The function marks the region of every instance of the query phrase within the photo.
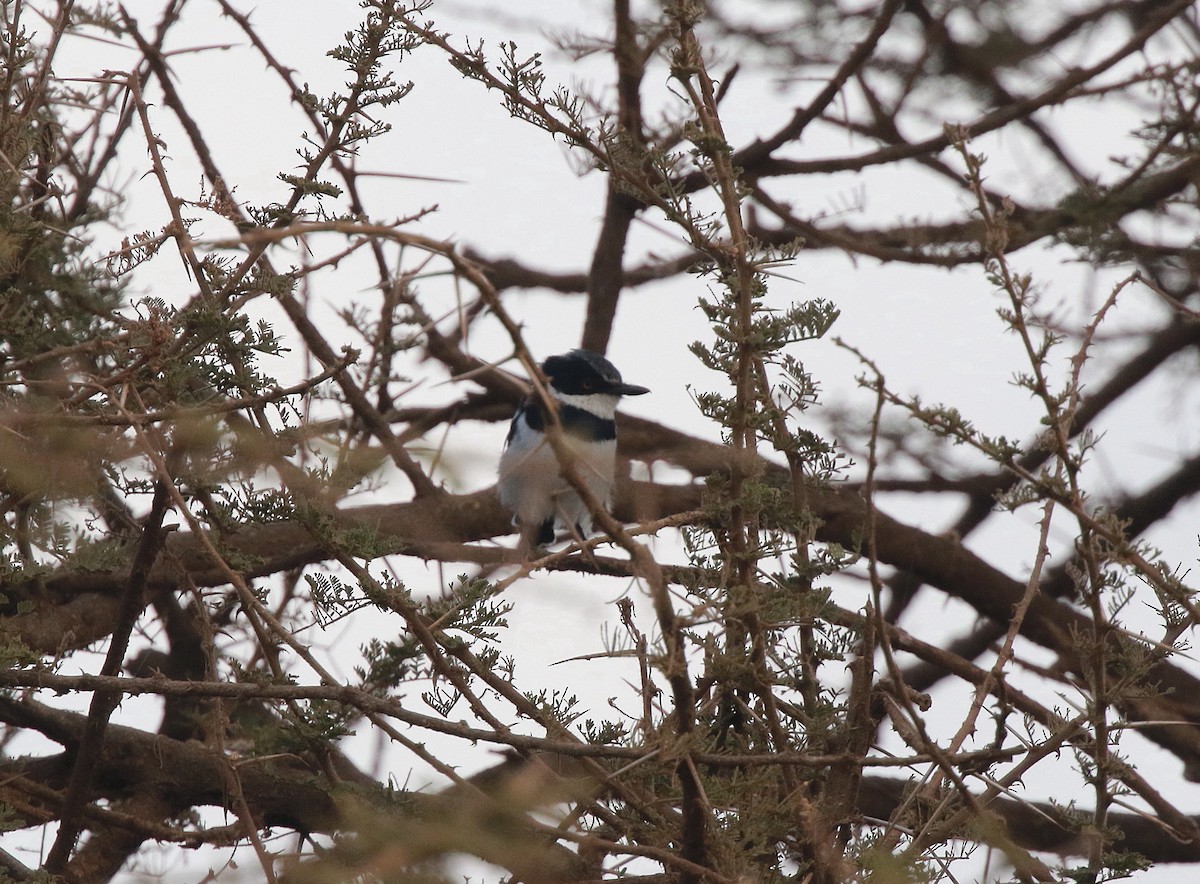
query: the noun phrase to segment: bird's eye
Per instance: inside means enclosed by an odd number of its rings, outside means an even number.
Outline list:
[[[589,380],[582,383],[582,389],[585,391],[590,391],[593,387],[593,383]]]

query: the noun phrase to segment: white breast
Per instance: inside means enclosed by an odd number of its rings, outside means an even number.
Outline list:
[[[579,496],[561,476],[558,460],[543,435],[530,429],[524,419],[518,419],[511,440],[500,458],[498,489],[501,502],[514,513],[514,522],[523,526],[536,526],[553,517],[561,531],[578,525],[584,535],[591,532],[591,517]],[[589,442],[565,435],[565,441],[574,453],[577,472],[603,506],[608,507],[615,473],[616,441]]]

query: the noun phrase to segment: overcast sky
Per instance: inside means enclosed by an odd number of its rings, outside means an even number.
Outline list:
[[[455,241],[489,257],[516,256],[545,270],[582,271],[589,262],[605,200],[601,175],[578,175],[578,158],[535,128],[511,119],[494,96],[460,77],[434,49],[425,47],[396,70],[396,80],[414,80],[414,93],[387,112],[392,132],[368,146],[357,162],[359,169],[450,180],[454,183],[376,178],[366,192],[371,216],[385,222],[436,206],[412,231]],[[773,280],[768,303],[779,308],[800,299],[830,299],[843,313],[832,332],[872,356],[896,390],[956,405],[985,432],[1026,440],[1036,426],[1038,409],[1010,378],[1021,365],[1018,342],[994,314],[1001,301],[978,267],[949,270],[875,263],[824,250],[802,254]],[[206,0],[193,0],[170,48],[176,80],[239,200],[254,204],[287,197],[278,173],[296,170],[304,118],[237,29]],[[602,713],[609,697],[630,698],[624,663],[568,662],[602,650],[616,615],[611,601],[628,591],[651,622],[642,589],[624,583],[551,574],[516,584],[507,595],[515,605],[508,643],[526,687],[560,687],[577,691]],[[609,356],[628,379],[654,391],[626,403],[625,409],[713,439],[718,431],[698,414],[688,392],[715,384],[686,349],[689,342],[711,337],[695,301],[703,283],[687,276],[624,294]],[[443,29],[495,48],[500,39],[515,39],[525,52],[544,52],[548,79],[610,95],[611,64],[603,53],[572,61],[556,53],[546,34],[581,29],[603,36],[605,4],[548,2],[504,3],[440,2],[431,13]],[[907,177],[881,171],[808,180],[790,198],[865,227],[905,218],[937,220],[962,212],[961,196],[915,166]],[[357,22],[360,10],[352,0],[239,1],[272,51],[318,94],[334,90],[345,78],[340,64],[324,54]],[[1141,475],[1147,485],[1200,435],[1196,394],[1155,387],[1107,421],[1110,440],[1098,455],[1101,474]],[[773,130],[818,83],[781,83],[747,59],[717,59],[714,70],[737,60],[747,62],[724,107],[727,131],[736,145]],[[1123,271],[1095,272],[1064,249],[1021,252],[1013,262],[1044,285],[1046,310],[1065,320],[1078,319],[1081,305],[1097,303]],[[585,301],[533,291],[509,295],[506,302],[539,358],[578,346]],[[1115,173],[1111,157],[1128,149],[1110,103],[1055,113],[1074,158],[1101,176]],[[96,248],[115,247],[130,228],[161,229],[169,217],[138,140],[126,143],[123,180],[109,182],[125,195],[124,223]],[[988,182],[1023,199],[1041,199],[1065,185],[1051,170],[1028,167],[1029,146],[1010,133],[977,144],[989,157]],[[826,405],[868,413],[872,397],[856,387],[855,359],[828,340],[796,348],[796,354],[821,381]],[[505,427],[491,426],[456,435],[441,480],[468,491],[491,484]],[[1023,576],[1036,548],[1036,511],[970,537],[969,546],[1012,575]],[[314,310],[328,311],[373,298],[371,267],[350,260],[313,278]],[[337,674],[353,680],[354,650],[388,620],[366,614],[308,634]],[[165,107],[154,107],[154,122],[182,196],[197,196],[201,175],[183,135]],[[56,72],[64,77],[130,68],[136,56],[114,45],[72,40]],[[161,256],[137,276],[140,290],[179,303],[193,294],[171,256]],[[673,256],[684,250],[681,238],[663,224],[640,223],[631,241],[630,265],[650,254]],[[1154,535],[1170,560],[1195,561],[1195,506]],[[1149,293],[1138,290],[1122,301],[1107,329],[1144,328],[1162,320],[1163,309]],[[891,498],[884,508],[935,533],[951,522],[957,509]],[[967,627],[977,616],[962,604],[929,594],[909,617]],[[510,347],[496,325],[485,322],[470,343],[472,353],[488,360],[506,357]],[[846,151],[847,137],[816,128],[796,155],[819,156]],[[447,573],[405,561],[401,573],[411,586],[433,593]],[[393,752],[390,773],[398,783],[437,782],[429,771]],[[454,289],[445,279],[430,279],[420,289],[432,312],[453,307]],[[958,703],[937,698],[932,720],[934,735],[961,722]],[[366,765],[374,764],[380,739],[365,726],[351,742]],[[413,402],[443,402],[450,396],[436,374],[413,393]],[[459,746],[466,772],[496,762],[489,749]],[[1060,797],[1073,783],[1026,782],[1030,798]],[[400,480],[381,489],[352,502],[403,498],[408,487]],[[129,699],[120,713],[128,718],[156,714],[156,701]],[[861,607],[864,584],[845,580],[839,590],[847,607]],[[148,33],[159,4],[142,1],[128,5]],[[196,229],[214,240],[230,234],[228,227],[208,214]],[[277,368],[284,378],[305,368],[299,345]],[[1181,806],[1200,812],[1200,791],[1177,783]],[[649,95],[671,102],[662,71],[647,83]],[[163,869],[177,880],[195,880],[193,856],[185,869]],[[681,553],[665,538],[657,547],[669,559]],[[314,246],[332,252],[341,246],[331,238]],[[1171,881],[1168,870],[1139,880]],[[944,721],[935,716],[943,701],[952,712]],[[1081,57],[1101,50],[1094,42],[1080,48]],[[1164,423],[1165,403],[1176,419]],[[414,364],[415,377],[432,368]]]

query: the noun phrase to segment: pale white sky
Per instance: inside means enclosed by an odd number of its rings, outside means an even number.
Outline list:
[[[395,71],[397,81],[415,80],[414,93],[385,113],[394,130],[365,148],[358,168],[456,180],[452,184],[377,178],[365,192],[372,217],[383,222],[436,205],[437,211],[411,229],[455,241],[488,256],[515,256],[543,269],[579,271],[588,265],[603,208],[604,180],[596,174],[577,176],[569,151],[529,125],[510,119],[494,95],[461,78],[433,48],[424,47]],[[1026,441],[1036,426],[1038,410],[1010,378],[1021,367],[1019,344],[994,313],[1003,303],[977,267],[954,271],[853,260],[833,251],[803,252],[772,286],[768,304],[779,307],[800,299],[827,298],[843,311],[832,332],[874,357],[894,389],[957,406],[983,430]],[[193,0],[170,47],[177,88],[184,95],[238,199],[252,204],[287,197],[276,173],[294,171],[305,120],[232,23],[218,17],[216,3]],[[569,688],[604,716],[608,697],[629,707],[631,668],[616,662],[560,662],[600,650],[617,619],[613,599],[627,592],[638,602],[644,629],[652,622],[641,588],[619,582],[543,575],[514,586],[507,648],[517,659],[522,689]],[[687,390],[715,383],[687,351],[687,343],[711,336],[694,301],[703,284],[688,276],[625,293],[609,355],[630,381],[652,387],[653,395],[629,400],[626,410],[714,439],[717,431],[697,413]],[[542,31],[581,28],[603,33],[603,3],[565,4],[539,0],[510,15],[510,3],[437,3],[431,13],[442,28],[495,49],[499,39],[513,37],[525,52],[544,52],[548,83],[584,83],[607,95],[611,64],[602,54],[571,63],[555,52]],[[768,185],[807,213],[823,210],[861,226],[954,217],[964,209],[961,195],[916,167],[901,174],[886,170]],[[1107,477],[1147,485],[1200,435],[1195,389],[1180,391],[1157,381],[1105,421],[1106,438],[1095,463],[1101,491]],[[277,57],[317,94],[335,89],[345,78],[340,64],[324,55],[358,19],[358,4],[349,0],[240,1]],[[1019,252],[1012,264],[1044,285],[1046,309],[1062,320],[1079,321],[1079,304],[1096,303],[1125,271],[1093,272],[1064,249]],[[736,145],[773,130],[819,82],[781,86],[747,63],[725,105],[727,130]],[[1052,123],[1067,133],[1071,154],[1101,177],[1116,174],[1110,157],[1127,149],[1128,112],[1106,103],[1053,112]],[[535,354],[543,357],[578,345],[585,301],[531,291],[505,298]],[[1028,164],[1032,153],[1024,137],[1009,133],[974,145],[989,155],[988,184],[1030,201],[1046,201],[1064,185],[1059,176]],[[986,559],[1022,579],[1037,547],[1033,511],[990,523],[967,542]],[[128,140],[121,180],[110,182],[127,197],[125,229],[159,229],[169,218],[137,138]],[[822,382],[826,403],[867,411],[872,397],[855,386],[855,360],[828,340],[796,348],[795,353]],[[504,427],[474,427],[456,435],[446,458],[455,484],[468,490],[491,484]],[[373,633],[385,638],[397,626],[373,612],[309,634],[335,671],[351,679],[358,648]],[[372,302],[373,268],[354,259],[314,277],[309,294],[327,315],[355,300]],[[929,591],[904,624],[930,641],[968,629],[976,614]],[[201,176],[180,129],[165,107],[151,109],[180,196],[196,197]],[[136,56],[111,45],[71,41],[56,72],[65,77],[129,68]],[[1165,785],[1184,809],[1200,810],[1200,790],[1180,779],[1177,765],[1131,735],[1126,746],[1144,760],[1140,772]],[[137,277],[144,291],[178,302],[193,293],[173,256],[164,254]],[[1195,506],[1153,532],[1169,558],[1186,564],[1196,559]],[[938,532],[957,515],[957,505],[896,497],[884,501],[886,511]],[[683,249],[679,237],[657,222],[637,225],[627,257],[631,265],[648,253],[672,256]],[[1147,327],[1162,319],[1162,308],[1148,291],[1131,291],[1115,312],[1111,328]],[[816,127],[789,156],[816,157],[869,147]],[[941,735],[961,721],[962,689],[949,685],[936,692],[930,732]],[[484,322],[470,344],[473,352],[486,359],[503,358],[509,347],[495,323]],[[394,563],[416,592],[436,592],[443,574],[421,563]],[[454,290],[444,279],[423,282],[420,293],[434,315],[453,306]],[[1072,795],[1075,781],[1040,777],[1025,783],[1029,798]],[[434,780],[422,766],[395,752],[386,755],[398,782]],[[466,772],[497,760],[487,747],[454,747]],[[379,738],[364,726],[350,744],[363,759],[375,758]],[[442,401],[453,395],[435,376],[413,394],[416,401]],[[849,608],[863,604],[863,583],[842,581],[838,593]],[[159,3],[130,4],[145,31],[153,27]],[[201,865],[160,869],[164,880],[195,880]],[[120,713],[128,719],[144,716],[154,701],[127,700]],[[402,498],[408,486],[399,478],[368,499]],[[304,369],[299,344],[278,369],[283,376]],[[671,101],[662,72],[646,86],[658,101]],[[217,239],[229,231],[208,215],[196,230]],[[949,104],[927,130],[936,132],[957,110]],[[1091,43],[1078,47],[1081,60],[1105,49]],[[331,236],[313,245],[332,252],[341,244]],[[1168,867],[1142,881],[1171,881]],[[666,538],[659,545],[668,558],[680,553]],[[228,49],[179,50],[230,43]],[[253,881],[253,860],[241,861]]]

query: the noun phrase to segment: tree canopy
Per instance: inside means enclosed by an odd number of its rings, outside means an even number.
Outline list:
[[[1187,0],[731,2],[465,8],[447,1],[269,4],[192,0],[139,4],[12,0],[0,20],[0,497],[5,550],[0,579],[0,875],[19,880],[110,881],[125,871],[292,881],[858,881],[1100,881],[1200,862],[1200,670],[1189,653],[1196,601],[1200,307],[1200,21]],[[609,355],[630,381],[653,389],[617,419],[621,477],[611,515],[596,507],[597,534],[525,556],[493,485],[504,428],[523,395],[545,396],[540,360],[577,346]],[[581,481],[553,420],[546,431],[569,482]]]

